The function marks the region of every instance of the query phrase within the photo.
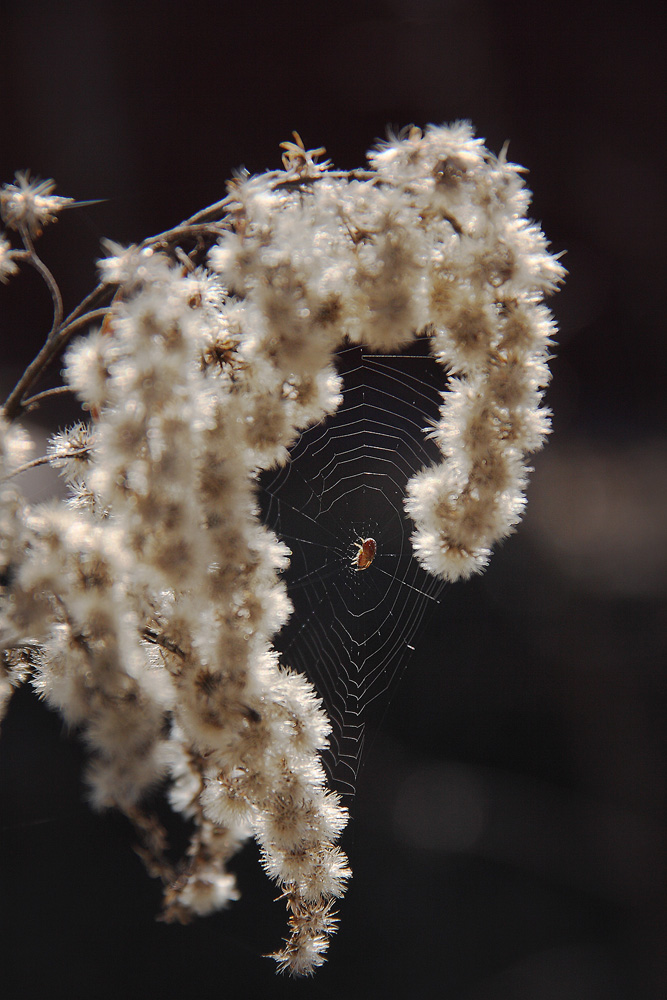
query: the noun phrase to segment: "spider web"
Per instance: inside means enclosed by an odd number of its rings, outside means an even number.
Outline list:
[[[284,663],[308,676],[323,700],[334,729],[324,762],[339,792],[353,795],[365,743],[376,732],[398,680],[411,656],[426,615],[436,607],[443,583],[422,570],[414,557],[410,541],[412,525],[403,508],[407,480],[417,471],[442,456],[422,431],[428,420],[437,418],[444,378],[441,369],[428,353],[428,344],[418,343],[400,355],[373,355],[358,347],[343,349],[337,356],[338,371],[344,377],[343,402],[335,415],[303,432],[285,467],[261,475],[260,503],[264,520],[289,546],[293,554],[285,579],[295,612],[274,642]],[[361,540],[374,537],[378,548],[372,564],[361,572],[354,563]]]

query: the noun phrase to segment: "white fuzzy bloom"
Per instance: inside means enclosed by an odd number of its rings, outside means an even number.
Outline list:
[[[107,256],[98,260],[98,269],[103,283],[114,285],[125,285],[139,281],[150,272],[152,260],[155,255],[153,250],[149,247],[142,248],[132,245],[125,247],[111,240],[103,239],[101,244],[107,252]],[[158,256],[158,259],[165,259]]]
[[[59,212],[63,209],[74,204],[73,199],[54,195],[55,184],[53,180],[31,180],[28,172],[16,172],[15,183],[4,184],[0,189],[0,216],[8,228],[16,230],[24,229],[32,236],[38,236],[45,225],[55,221]]]
[[[52,467],[57,468],[62,476],[70,483],[76,483],[85,478],[91,458],[91,431],[89,426],[80,421],[70,427],[53,435],[47,447],[47,453]]]
[[[99,410],[107,403],[107,384],[109,376],[105,358],[105,349],[109,341],[101,330],[76,341],[70,346],[65,357],[64,375],[68,383],[78,394],[85,409],[94,411]]]
[[[29,459],[34,449],[33,443],[27,431],[19,425],[9,425],[5,419],[0,416],[0,478],[4,479],[8,475],[12,474],[15,470]]]
[[[94,805],[120,807],[141,831],[146,867],[165,884],[165,919],[183,921],[224,907],[239,895],[226,863],[248,837],[255,836],[265,868],[288,905],[290,936],[276,957],[279,968],[306,975],[322,964],[336,921],[333,908],[352,872],[337,842],[349,818],[337,795],[328,789],[320,756],[332,729],[312,684],[280,663],[271,642],[292,611],[282,576],[291,552],[258,518],[257,472],[284,464],[302,431],[335,411],[343,397],[333,355],[344,341],[389,353],[424,337],[449,380],[437,420],[428,432],[442,453],[440,462],[413,475],[404,506],[414,522],[413,551],[425,569],[449,581],[483,570],[495,542],[511,532],[523,513],[528,455],[540,447],[549,429],[549,414],[541,406],[555,324],[542,300],[565,275],[539,228],[525,218],[530,198],[518,167],[488,152],[466,123],[400,134],[370,154],[368,170],[339,173],[299,139],[283,144],[285,169],[251,177],[242,173],[230,184],[225,217],[203,244],[202,214],[156,242],[125,248],[109,243],[99,268],[109,304],[100,327],[67,348],[64,375],[90,419],[52,437],[47,456],[71,484],[72,500],[31,508],[9,482],[0,482],[0,568],[4,581],[0,628],[5,652],[0,677],[0,698],[32,668],[34,687],[85,736],[94,757],[87,776]],[[19,176],[0,193],[4,224],[34,235],[72,200],[54,197],[52,184]],[[175,868],[166,857],[159,825],[145,811],[146,793],[166,778],[168,802],[194,827],[186,858]],[[0,425],[0,480],[25,462],[26,438],[2,421]],[[8,243],[0,237],[0,280],[15,269]]]
[[[11,245],[4,235],[0,235],[0,283],[6,283],[12,275],[18,272],[18,266],[14,258]]]
[[[239,898],[235,880],[232,876],[224,872],[218,872],[213,869],[209,871],[201,870],[195,875],[190,876],[184,886],[180,891],[180,900],[181,904],[198,916],[205,916],[227,907],[232,902]]]

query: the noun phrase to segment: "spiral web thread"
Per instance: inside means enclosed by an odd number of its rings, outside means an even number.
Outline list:
[[[284,663],[308,676],[322,698],[334,728],[325,763],[340,793],[353,796],[367,738],[374,735],[415,646],[427,615],[436,607],[444,584],[421,569],[413,555],[410,540],[412,525],[403,508],[406,482],[417,471],[442,456],[424,434],[424,427],[437,416],[443,372],[420,343],[397,355],[375,355],[355,346],[338,352],[338,369],[344,380],[343,401],[336,415],[302,433],[285,467],[262,475],[260,499],[263,518],[290,547],[293,556],[285,578],[295,612],[275,641]],[[378,542],[373,563],[362,572],[354,566],[359,543],[370,536]]]

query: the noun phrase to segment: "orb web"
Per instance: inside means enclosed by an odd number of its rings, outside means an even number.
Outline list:
[[[405,485],[415,472],[441,458],[439,451],[424,435],[424,426],[437,418],[444,375],[422,342],[397,355],[374,355],[358,347],[343,349],[336,358],[343,381],[343,401],[335,415],[303,432],[284,467],[263,474],[260,480],[260,502],[263,519],[291,549],[292,558],[284,577],[295,612],[274,641],[283,663],[307,675],[322,698],[334,729],[324,761],[333,783],[340,793],[353,795],[366,743],[376,732],[399,679],[414,649],[426,617],[437,605],[443,583],[423,571],[414,557],[410,540],[412,525],[404,510]],[[359,544],[370,537],[377,542],[373,562],[361,572],[358,565]]]

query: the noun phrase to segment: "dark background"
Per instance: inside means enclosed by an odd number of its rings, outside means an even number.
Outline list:
[[[494,557],[485,577],[447,588],[367,759],[346,841],[355,873],[327,966],[310,982],[279,980],[261,954],[275,947],[283,932],[283,913],[250,848],[234,863],[244,898],[228,912],[181,929],[154,923],[159,894],[132,853],[133,834],[119,817],[92,815],[82,803],[80,747],[27,691],[15,697],[1,741],[3,997],[204,998],[211,996],[360,998],[444,996],[456,1000],[651,1000],[666,996],[665,789],[667,715],[665,637],[667,446],[664,385],[665,81],[664,25],[658,4],[502,3],[483,0],[357,0],[353,2],[20,2],[2,15],[0,163],[3,181],[25,166],[77,199],[106,198],[105,203],[68,213],[42,238],[42,253],[57,274],[70,307],[92,286],[100,236],[126,243],[160,231],[223,194],[225,181],[240,163],[254,172],[279,165],[278,144],[298,128],[309,147],[324,145],[336,166],[352,168],[387,126],[470,119],[494,151],[510,140],[510,158],[529,167],[535,214],[571,273],[553,305],[561,330],[548,401],[555,413],[553,439],[536,461],[525,523]],[[18,276],[0,298],[4,383],[31,357],[50,319],[48,298],[32,276]]]

